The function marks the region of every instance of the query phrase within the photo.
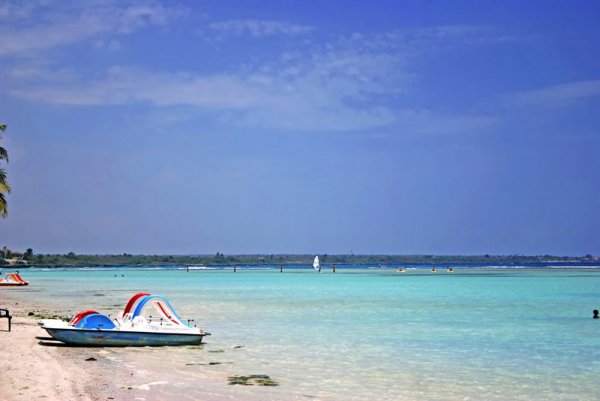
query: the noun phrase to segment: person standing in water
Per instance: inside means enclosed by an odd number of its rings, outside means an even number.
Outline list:
[[[600,318],[599,313],[599,311],[597,310],[593,310],[593,318],[596,319]]]

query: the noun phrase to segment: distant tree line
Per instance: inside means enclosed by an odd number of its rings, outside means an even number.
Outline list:
[[[18,252],[11,250],[5,246],[0,249],[0,266],[16,264],[17,265],[29,265],[33,257],[33,250],[30,248],[23,253]]]
[[[26,265],[54,267],[65,266],[81,267],[86,266],[94,267],[103,266],[170,266],[179,265],[183,266],[198,265],[212,266],[249,265],[257,266],[266,265],[282,265],[293,266],[310,265],[315,254],[268,254],[264,255],[256,254],[228,255],[218,252],[214,255],[137,255],[126,253],[115,255],[88,255],[71,252],[64,254],[36,254],[30,249],[23,253],[11,251],[4,247],[1,254],[0,264],[14,264],[16,259]],[[322,264],[359,264],[374,265],[401,264],[405,265],[414,264],[497,264],[501,265],[541,263],[546,262],[600,262],[600,258],[589,255],[578,257],[543,255],[532,256],[520,255],[369,255],[335,255],[321,254],[320,259]]]

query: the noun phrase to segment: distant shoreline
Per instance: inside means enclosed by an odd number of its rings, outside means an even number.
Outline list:
[[[202,266],[211,267],[234,266],[277,266],[298,267],[310,265],[314,256],[312,254],[226,255],[219,253],[213,255],[133,255],[129,254],[113,255],[78,255],[70,253],[65,255],[57,254],[35,254],[28,260],[6,261],[0,258],[0,267],[4,268],[53,267],[121,267],[144,266],[154,267],[169,266]],[[334,255],[320,254],[321,263],[325,265],[415,265],[469,265],[532,266],[556,263],[561,264],[568,264],[587,265],[600,264],[600,258],[589,255],[582,257],[558,256],[547,255],[541,256],[507,255]]]

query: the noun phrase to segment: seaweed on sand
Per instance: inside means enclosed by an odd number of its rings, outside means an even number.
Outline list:
[[[280,384],[272,379],[267,375],[250,375],[246,376],[239,375],[233,376],[228,377],[230,385],[242,385],[246,386],[250,385],[269,386],[277,386]]]
[[[71,318],[70,316],[64,315],[53,314],[45,312],[30,312],[29,311],[28,316],[32,316],[36,319],[44,320],[45,319],[54,319],[66,321],[68,322]]]

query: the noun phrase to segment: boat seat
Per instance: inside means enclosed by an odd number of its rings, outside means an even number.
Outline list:
[[[8,319],[8,330],[10,333],[11,329],[11,325],[12,315],[10,315],[10,313],[8,309],[0,309],[0,318],[3,318]]]

